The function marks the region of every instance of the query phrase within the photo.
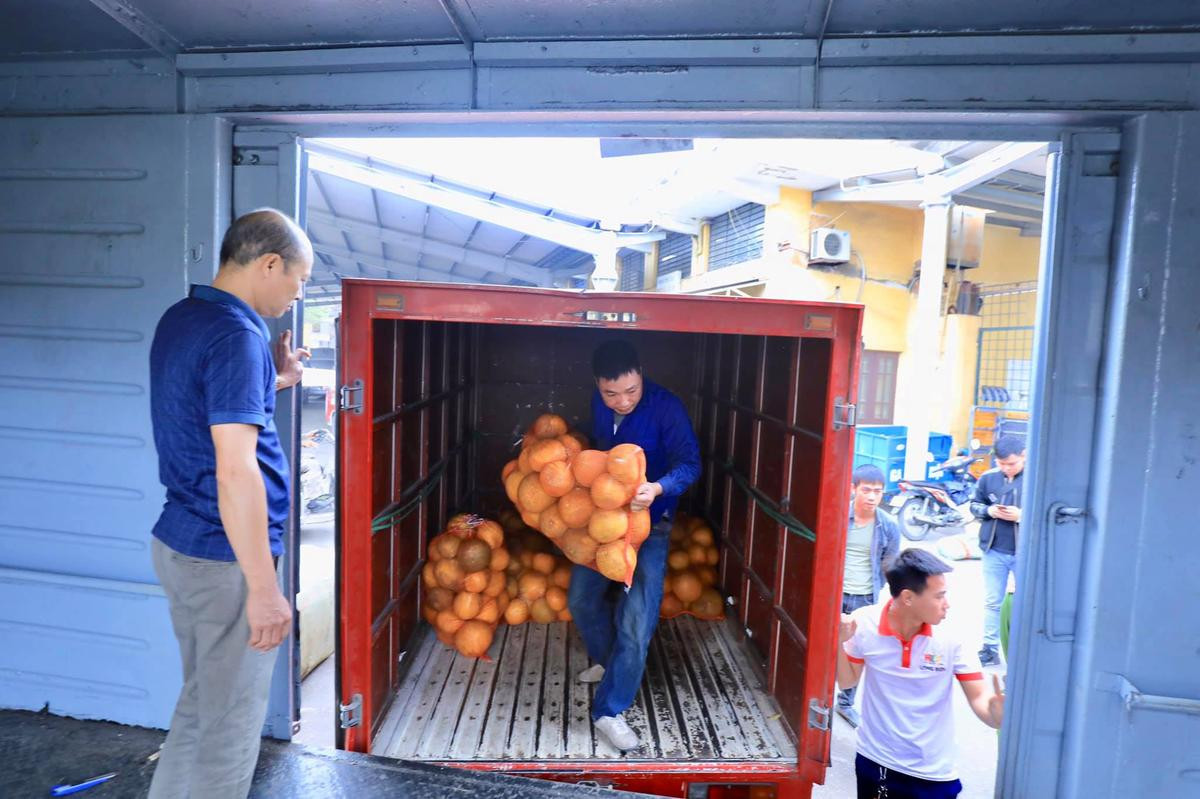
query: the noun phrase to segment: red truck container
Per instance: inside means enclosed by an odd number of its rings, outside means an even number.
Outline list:
[[[861,320],[860,306],[752,299],[345,280],[340,324],[344,405],[340,416],[339,561],[339,688],[344,724],[340,745],[348,750],[680,797],[807,797],[826,769],[853,437],[852,420]],[[682,617],[659,625],[637,703],[626,715],[647,746],[623,757],[592,734],[588,689],[573,678],[588,662],[570,622],[499,628],[492,661],[465,659],[440,645],[418,613],[425,543],[460,509],[495,514],[507,503],[499,476],[524,428],[547,408],[587,431],[593,346],[614,336],[638,346],[647,376],[674,391],[688,405],[701,445],[704,472],[680,506],[709,519],[721,543],[721,586],[729,601],[725,623]]]

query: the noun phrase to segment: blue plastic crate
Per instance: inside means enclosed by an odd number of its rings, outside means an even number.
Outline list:
[[[868,463],[879,467],[885,476],[885,493],[898,490],[898,483],[903,477],[904,463],[908,442],[907,426],[891,425],[887,426],[869,426],[857,428],[854,458],[854,467]],[[952,436],[945,434],[931,432],[928,443],[928,449],[934,460],[928,465],[926,476],[928,480],[928,471],[949,458],[952,447]]]

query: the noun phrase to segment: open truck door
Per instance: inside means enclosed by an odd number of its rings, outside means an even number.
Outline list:
[[[511,454],[518,396],[533,408],[587,399],[591,379],[586,357],[600,336],[634,336],[646,362],[669,365],[700,437],[705,466],[691,503],[717,527],[725,547],[722,574],[732,604],[727,610],[794,736],[797,759],[789,764],[706,763],[708,783],[779,772],[789,788],[822,781],[827,760],[853,431],[853,398],[862,309],[858,306],[676,295],[599,294],[490,286],[459,286],[388,281],[344,280],[340,326],[339,649],[343,747],[370,752],[401,679],[419,625],[420,574],[426,543],[455,511],[501,507],[500,467]],[[531,358],[549,376],[541,386],[504,386],[488,370],[512,370]],[[509,759],[503,767],[560,779],[551,760],[516,764]],[[633,771],[686,774],[689,764],[651,761]]]

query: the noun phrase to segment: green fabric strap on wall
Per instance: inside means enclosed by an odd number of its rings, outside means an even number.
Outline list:
[[[732,462],[727,462],[724,466],[724,470],[745,493],[757,504],[764,514],[789,531],[815,544],[816,538],[815,533],[796,518],[779,510],[772,501],[760,491],[749,484],[743,476],[734,469]]]
[[[418,508],[421,504],[434,490],[444,474],[448,459],[437,466],[428,477],[428,481],[416,495],[401,507],[373,521],[371,528],[372,532],[379,532],[387,529],[397,522],[401,521]]]

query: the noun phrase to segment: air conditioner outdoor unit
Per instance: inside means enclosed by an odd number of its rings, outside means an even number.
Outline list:
[[[849,232],[832,228],[823,227],[812,230],[809,259],[809,264],[839,264],[849,262],[851,255],[851,242]]]

